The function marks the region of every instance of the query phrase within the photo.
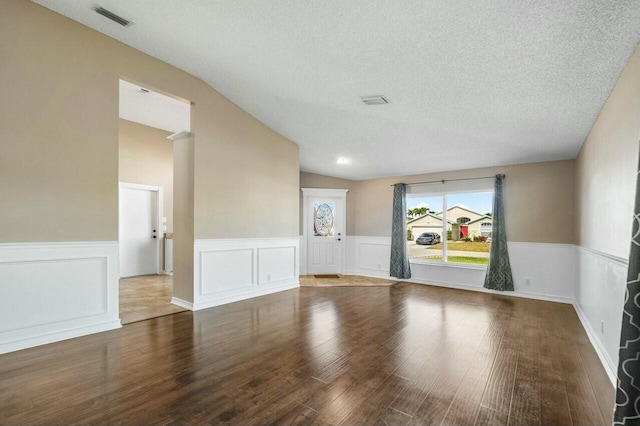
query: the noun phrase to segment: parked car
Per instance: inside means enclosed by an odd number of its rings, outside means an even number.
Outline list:
[[[441,238],[439,234],[431,232],[426,232],[428,233],[422,233],[416,240],[416,244],[419,245],[432,245],[437,244],[441,242]]]

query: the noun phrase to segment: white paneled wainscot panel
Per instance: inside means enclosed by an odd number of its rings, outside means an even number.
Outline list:
[[[387,278],[389,277],[390,247],[390,243],[391,239],[387,237],[376,237],[346,236],[346,274],[359,275]]]
[[[118,312],[118,242],[55,243],[0,244],[0,353],[16,350],[120,327]]]
[[[231,290],[241,289],[253,286],[254,266],[254,251],[251,247],[247,249],[216,249],[204,250],[200,251],[201,289],[200,296],[206,296],[212,294],[220,293]]]
[[[575,306],[581,321],[607,372],[611,381],[615,383],[623,308],[625,295],[628,260],[581,247],[578,250],[578,265],[579,275]]]
[[[576,280],[576,257],[574,245],[509,242],[509,251],[514,279],[515,291],[509,295],[556,301],[567,303],[574,303]],[[494,292],[483,288],[486,268],[473,265],[456,266],[437,262],[411,262],[412,279],[406,281],[417,283],[451,287],[477,291]],[[361,275],[385,278],[389,278],[390,237],[374,237],[352,236],[347,238],[347,274]]]
[[[183,303],[196,310],[299,287],[299,256],[300,241],[299,237],[286,238],[240,239],[218,239],[196,240],[194,248],[194,304]]]

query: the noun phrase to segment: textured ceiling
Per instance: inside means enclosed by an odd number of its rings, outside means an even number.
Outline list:
[[[100,5],[136,23],[125,29],[91,11],[96,0],[36,0],[36,2],[198,76],[264,123],[300,145],[301,170],[355,179],[560,159],[574,158],[640,38],[640,0],[540,0],[518,1],[496,0],[309,1],[279,0],[134,0],[100,0]],[[390,105],[369,107],[360,103],[359,96],[383,94],[391,101]],[[350,165],[336,165],[339,156],[353,159]]]
[[[169,97],[150,90],[146,93],[140,93],[141,86],[120,80],[119,87],[119,117],[131,121],[152,127],[175,133],[185,130],[190,131],[190,104]]]

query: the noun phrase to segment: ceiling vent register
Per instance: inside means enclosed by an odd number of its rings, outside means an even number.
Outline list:
[[[108,10],[98,6],[94,9],[96,13],[97,13],[113,21],[122,26],[127,27],[133,24],[132,22],[124,18],[123,18]]]
[[[389,101],[385,96],[379,95],[375,95],[377,96],[365,96],[360,98],[364,104],[369,105],[367,106],[380,105],[384,105],[389,103]]]

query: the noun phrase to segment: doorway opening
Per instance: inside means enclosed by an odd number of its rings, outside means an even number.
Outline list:
[[[175,137],[190,136],[191,103],[178,98],[166,95],[141,84],[120,80],[119,85],[119,196],[120,312],[121,323],[125,324],[180,312],[186,309],[171,303],[173,292],[173,237],[174,161],[173,146]]]

